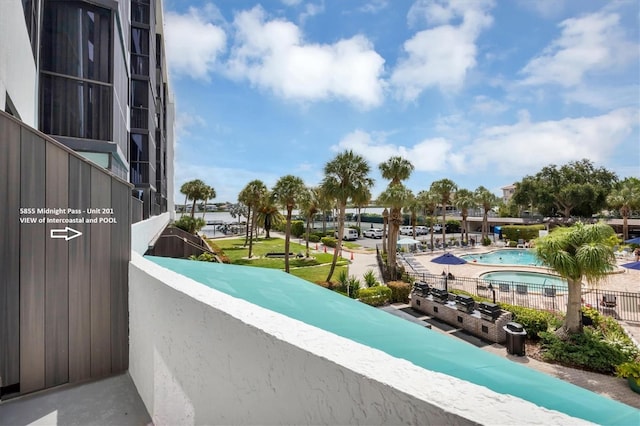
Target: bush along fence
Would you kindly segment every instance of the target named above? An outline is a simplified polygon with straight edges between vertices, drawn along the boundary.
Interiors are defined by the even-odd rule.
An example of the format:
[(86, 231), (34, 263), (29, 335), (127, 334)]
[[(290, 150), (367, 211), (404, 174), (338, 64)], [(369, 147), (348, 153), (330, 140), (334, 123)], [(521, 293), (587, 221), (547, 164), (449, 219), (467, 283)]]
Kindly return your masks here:
[[(512, 305), (565, 313), (568, 300), (568, 292), (566, 287), (523, 283), (510, 281), (488, 280), (480, 278), (456, 277), (452, 279), (439, 275), (404, 272), (403, 280), (424, 282), (435, 288), (454, 290), (460, 290), (489, 299), (496, 303)], [(623, 321), (640, 322), (640, 293), (622, 292), (596, 288), (584, 288), (582, 292), (582, 301), (584, 306), (596, 309), (604, 315)]]

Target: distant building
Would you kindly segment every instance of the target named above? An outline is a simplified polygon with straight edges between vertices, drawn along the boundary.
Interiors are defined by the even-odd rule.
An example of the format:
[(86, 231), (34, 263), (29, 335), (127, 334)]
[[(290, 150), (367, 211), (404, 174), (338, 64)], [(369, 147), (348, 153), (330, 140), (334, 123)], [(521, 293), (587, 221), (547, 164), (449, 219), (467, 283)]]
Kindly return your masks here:
[(505, 204), (509, 202), (512, 197), (514, 193), (516, 188), (515, 184), (511, 184), (503, 187), (501, 189), (503, 192), (503, 197), (502, 197)]

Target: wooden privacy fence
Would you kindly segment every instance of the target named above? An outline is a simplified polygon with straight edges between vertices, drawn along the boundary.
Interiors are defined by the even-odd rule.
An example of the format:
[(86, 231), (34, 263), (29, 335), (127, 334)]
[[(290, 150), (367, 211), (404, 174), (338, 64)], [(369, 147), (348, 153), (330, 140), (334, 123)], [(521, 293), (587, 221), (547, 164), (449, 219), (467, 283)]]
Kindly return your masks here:
[(0, 110), (0, 399), (15, 396), (55, 386), (109, 375), (128, 370), (128, 263), (130, 259), (131, 199), (131, 185)]

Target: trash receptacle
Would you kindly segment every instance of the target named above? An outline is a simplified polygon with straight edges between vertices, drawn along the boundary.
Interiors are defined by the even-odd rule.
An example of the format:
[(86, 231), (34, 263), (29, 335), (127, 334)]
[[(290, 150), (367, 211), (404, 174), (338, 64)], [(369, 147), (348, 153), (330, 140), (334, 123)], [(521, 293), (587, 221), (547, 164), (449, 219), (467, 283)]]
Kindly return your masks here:
[(521, 324), (514, 322), (508, 322), (503, 328), (506, 333), (506, 348), (508, 353), (511, 354), (521, 356), (525, 356), (525, 344), (526, 332)]

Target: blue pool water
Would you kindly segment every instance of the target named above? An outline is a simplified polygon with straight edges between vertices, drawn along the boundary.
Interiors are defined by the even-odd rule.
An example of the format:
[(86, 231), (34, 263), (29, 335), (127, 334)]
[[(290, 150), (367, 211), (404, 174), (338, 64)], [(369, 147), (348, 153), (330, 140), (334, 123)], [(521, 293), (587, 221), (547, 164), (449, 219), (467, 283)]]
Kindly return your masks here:
[(538, 266), (542, 265), (541, 261), (536, 257), (533, 251), (526, 249), (501, 249), (486, 253), (461, 255), (460, 257), (469, 262), (494, 265), (509, 265)]
[(487, 280), (503, 282), (510, 282), (516, 284), (525, 284), (532, 291), (540, 290), (545, 287), (554, 287), (558, 290), (567, 290), (567, 282), (563, 279), (557, 276), (549, 274), (535, 272), (521, 271), (495, 271), (482, 274), (480, 278)]

